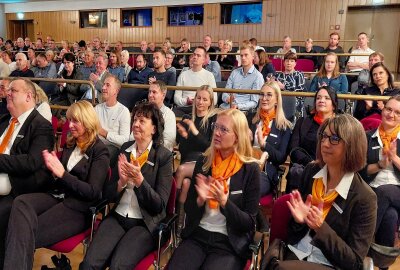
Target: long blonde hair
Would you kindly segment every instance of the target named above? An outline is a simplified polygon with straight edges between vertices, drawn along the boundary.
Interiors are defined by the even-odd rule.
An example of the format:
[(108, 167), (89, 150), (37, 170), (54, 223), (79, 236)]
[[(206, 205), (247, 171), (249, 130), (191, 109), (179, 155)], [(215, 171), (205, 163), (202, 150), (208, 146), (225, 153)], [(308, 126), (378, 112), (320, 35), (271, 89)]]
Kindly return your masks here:
[[(233, 124), (233, 131), (237, 138), (237, 142), (234, 147), (234, 151), (242, 162), (247, 163), (254, 162), (259, 163), (259, 161), (253, 158), (252, 155), (253, 152), (252, 147), (248, 133), (249, 128), (247, 120), (244, 114), (240, 110), (234, 109), (226, 109), (218, 112), (217, 117), (222, 116), (228, 116), (232, 120)], [(214, 135), (210, 147), (206, 150), (204, 154), (205, 160), (203, 167), (202, 166), (203, 171), (208, 171), (211, 167), (212, 162), (215, 157), (214, 146)]]
[[(285, 130), (288, 128), (292, 128), (292, 123), (288, 120), (285, 117), (283, 109), (281, 91), (279, 86), (276, 81), (271, 81), (266, 83), (262, 86), (261, 90), (266, 87), (273, 89), (275, 93), (277, 98), (276, 113), (275, 124), (278, 130)], [(261, 107), (259, 103), (259, 105), (257, 111), (254, 117), (253, 116), (252, 123), (254, 124), (258, 123), (260, 120), (260, 113)], [(260, 103), (260, 99), (259, 102)]]
[(200, 91), (205, 91), (209, 94), (210, 98), (210, 102), (211, 104), (206, 115), (205, 115), (201, 121), (200, 126), (201, 129), (205, 129), (207, 127), (209, 118), (215, 115), (214, 97), (213, 90), (209, 85), (201, 85), (197, 90), (194, 99), (194, 103), (192, 107), (192, 120), (194, 123), (197, 116), (196, 111), (196, 106), (195, 104), (197, 96)]
[[(91, 146), (95, 143), (100, 127), (100, 123), (97, 115), (91, 103), (84, 100), (82, 100), (72, 104), (68, 109), (66, 113), (66, 116), (69, 121), (73, 120), (82, 124), (85, 130), (85, 140), (81, 148), (81, 153), (83, 153)], [(73, 147), (76, 143), (76, 139), (72, 135), (68, 135), (67, 140), (67, 147)]]
[(336, 78), (340, 76), (339, 65), (339, 60), (337, 54), (333, 52), (330, 52), (325, 55), (323, 63), (321, 67), (316, 76), (321, 78), (327, 76), (327, 72), (325, 66), (325, 62), (327, 57), (329, 56), (333, 56), (336, 58), (335, 63), (335, 67), (332, 73), (332, 78)]

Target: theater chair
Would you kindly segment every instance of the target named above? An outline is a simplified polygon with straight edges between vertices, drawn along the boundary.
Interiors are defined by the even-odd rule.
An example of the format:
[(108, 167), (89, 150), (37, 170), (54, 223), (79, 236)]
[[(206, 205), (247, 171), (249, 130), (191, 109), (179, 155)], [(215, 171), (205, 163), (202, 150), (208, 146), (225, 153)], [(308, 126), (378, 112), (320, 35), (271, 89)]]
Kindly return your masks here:
[(294, 68), (298, 71), (305, 72), (313, 72), (314, 70), (314, 62), (312, 60), (308, 59), (297, 59), (296, 64), (296, 68)]
[(283, 59), (277, 58), (272, 58), (271, 61), (274, 67), (276, 72), (282, 72), (284, 70), (283, 63)]
[[(176, 191), (176, 182), (173, 177), (172, 182), (171, 190), (166, 209), (167, 217), (160, 223), (159, 227), (158, 240), (158, 245), (157, 249), (151, 252), (138, 263), (134, 269), (135, 270), (146, 270), (153, 266), (155, 270), (163, 269), (160, 265), (161, 254), (163, 254), (170, 248), (174, 249), (176, 246), (175, 232), (175, 228), (174, 223), (178, 216), (175, 213)], [(163, 236), (166, 233), (171, 233), (169, 239), (165, 245), (162, 244)]]

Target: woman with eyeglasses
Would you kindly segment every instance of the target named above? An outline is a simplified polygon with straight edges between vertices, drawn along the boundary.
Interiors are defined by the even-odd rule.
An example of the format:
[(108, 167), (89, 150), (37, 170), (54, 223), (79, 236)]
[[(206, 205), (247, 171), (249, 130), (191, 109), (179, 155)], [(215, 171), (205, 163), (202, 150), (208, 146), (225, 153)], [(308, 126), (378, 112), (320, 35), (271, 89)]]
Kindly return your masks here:
[[(388, 69), (382, 62), (378, 62), (372, 66), (370, 70), (371, 86), (363, 90), (362, 94), (366, 95), (383, 96), (392, 96), (400, 94), (400, 90), (394, 87), (393, 78)], [(360, 100), (357, 103), (354, 113), (355, 117), (360, 120), (366, 130), (370, 130), (375, 129), (380, 125), (381, 121), (381, 112), (384, 106), (384, 101)]]
[(186, 219), (182, 237), (183, 241), (173, 254), (168, 266), (169, 270), (182, 269), (243, 269), (250, 254), (249, 245), (255, 229), (255, 217), (257, 213), (259, 198), (259, 182), (260, 170), (256, 160), (251, 157), (252, 153), (251, 143), (248, 134), (248, 124), (245, 116), (241, 111), (234, 109), (228, 109), (218, 113), (214, 128), (213, 138), (210, 146), (203, 155), (197, 160), (193, 175), (196, 180), (191, 182), (187, 199), (185, 203)]
[(111, 181), (106, 184), (104, 196), (115, 205), (109, 215), (104, 218), (99, 227), (79, 268), (81, 270), (106, 269), (108, 265), (110, 269), (133, 269), (148, 254), (156, 248), (160, 222), (166, 217), (166, 209), (170, 194), (172, 183), (172, 153), (162, 145), (163, 141), (164, 120), (161, 112), (154, 103), (142, 103), (133, 108), (132, 115), (132, 131), (134, 140), (124, 143), (121, 148), (117, 166), (113, 169)]
[(181, 155), (181, 161), (180, 165), (177, 169), (175, 175), (178, 190), (177, 191), (178, 202), (176, 212), (178, 213), (177, 234), (180, 238), (180, 233), (183, 227), (185, 215), (183, 204), (185, 203), (196, 161), (210, 145), (212, 137), (211, 123), (215, 122), (216, 117), (214, 109), (214, 98), (213, 89), (207, 85), (202, 85), (196, 92), (194, 99), (194, 104), (191, 115), (184, 115), (181, 122), (177, 124), (177, 136), (176, 140), (179, 145), (179, 151)]
[(357, 172), (364, 167), (366, 161), (367, 147), (367, 140), (362, 125), (354, 118), (347, 114), (340, 114), (323, 122), (318, 132), (317, 160), (307, 165), (302, 176), (300, 189), (290, 192), (290, 198), (287, 204), (292, 216), (288, 225), (288, 233), (287, 246), (283, 247), (283, 260), (277, 260), (276, 255), (280, 246), (279, 239), (275, 239), (269, 248), (261, 269), (362, 269), (364, 260), (374, 236), (376, 220), (376, 195), (368, 185)]
[(313, 79), (312, 79), (309, 91), (314, 92), (320, 87), (325, 86), (332, 87), (336, 92), (344, 94), (348, 93), (348, 81), (345, 75), (341, 74), (339, 70), (340, 66), (339, 60), (337, 55), (333, 52), (329, 52), (324, 58), (324, 63), (321, 67), (319, 71)]
[(400, 141), (399, 137), (400, 131), (400, 94), (390, 98), (384, 106), (382, 110), (382, 121), (380, 125), (377, 129), (371, 131), (367, 134), (368, 140), (367, 165), (362, 174), (364, 180), (372, 187), (376, 194), (378, 203), (375, 242), (380, 245), (388, 247), (394, 247), (395, 241), (395, 233), (399, 219), (400, 213)]
[(322, 86), (316, 93), (314, 99), (314, 107), (309, 115), (302, 117), (297, 120), (293, 130), (288, 149), (291, 165), (290, 163), (289, 171), (286, 178), (287, 180), (286, 191), (288, 194), (291, 190), (298, 189), (300, 185), (300, 179), (305, 166), (310, 162), (316, 159), (317, 136), (320, 125), (327, 119), (334, 117), (337, 113), (338, 102), (337, 93), (333, 88), (326, 86)]
[(252, 136), (253, 146), (259, 147), (262, 151), (267, 153), (267, 161), (260, 178), (260, 195), (263, 196), (271, 192), (278, 183), (278, 170), (280, 165), (284, 163), (287, 157), (287, 148), (290, 140), (292, 123), (285, 118), (282, 106), (282, 102), (281, 91), (277, 82), (272, 81), (266, 83), (262, 86), (259, 101), (259, 105), (257, 111), (254, 116), (250, 116), (250, 129), (252, 132)]
[(104, 184), (106, 180), (109, 163), (109, 154), (105, 144), (97, 137), (100, 124), (93, 106), (87, 101), (79, 101), (68, 108), (66, 115), (69, 122), (70, 133), (67, 140), (67, 145), (59, 159), (54, 151), (50, 153), (47, 149), (42, 152), (45, 166), (54, 176), (52, 187), (47, 193), (35, 193), (20, 195), (14, 200), (9, 222), (4, 269), (32, 269), (35, 249), (49, 246), (82, 232), (90, 227), (88, 216), (89, 208), (96, 202), (102, 198)]

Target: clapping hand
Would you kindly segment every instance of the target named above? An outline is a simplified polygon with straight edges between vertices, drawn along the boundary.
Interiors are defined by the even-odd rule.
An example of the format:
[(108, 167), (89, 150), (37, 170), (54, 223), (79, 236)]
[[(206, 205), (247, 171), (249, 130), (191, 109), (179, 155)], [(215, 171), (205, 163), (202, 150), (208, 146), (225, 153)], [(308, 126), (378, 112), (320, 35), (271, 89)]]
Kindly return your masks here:
[(55, 176), (58, 178), (60, 178), (64, 175), (65, 169), (62, 164), (59, 160), (54, 150), (51, 153), (47, 150), (43, 150), (42, 153), (44, 161), (46, 166), (53, 174)]
[(199, 207), (203, 206), (206, 201), (207, 200), (211, 198), (209, 194), (210, 190), (210, 182), (213, 181), (213, 178), (209, 176), (210, 177), (207, 177), (201, 174), (197, 174), (196, 177), (196, 183), (195, 187), (198, 195), (197, 199), (197, 203)]
[(214, 179), (213, 183), (209, 186), (211, 187), (210, 191), (212, 195), (212, 198), (217, 201), (222, 208), (224, 208), (227, 202), (229, 194), (229, 190), (228, 192), (225, 192), (225, 188), (222, 181), (216, 180)]
[(306, 200), (304, 203), (299, 190), (295, 190), (290, 194), (290, 198), (288, 202), (287, 200), (287, 204), (295, 221), (302, 224), (306, 222), (306, 219), (310, 211), (311, 206), (311, 202), (312, 196), (308, 195)]

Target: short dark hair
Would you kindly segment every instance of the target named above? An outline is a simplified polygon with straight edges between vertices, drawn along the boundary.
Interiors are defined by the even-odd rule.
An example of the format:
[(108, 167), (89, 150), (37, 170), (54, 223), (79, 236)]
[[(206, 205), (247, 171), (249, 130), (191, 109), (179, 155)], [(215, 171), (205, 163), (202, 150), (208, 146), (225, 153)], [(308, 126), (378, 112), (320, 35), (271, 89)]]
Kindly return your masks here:
[(162, 145), (163, 143), (163, 134), (164, 128), (165, 122), (164, 124), (164, 119), (161, 112), (155, 104), (147, 102), (143, 103), (141, 103), (135, 106), (132, 111), (132, 124), (135, 116), (143, 116), (149, 119), (151, 119), (152, 123), (155, 127), (155, 132), (152, 137), (153, 143), (156, 145)]
[(360, 35), (364, 35), (363, 34), (367, 36), (368, 38), (368, 34), (364, 32), (360, 32), (357, 36), (358, 38)]
[(291, 51), (287, 52), (284, 56), (284, 60), (292, 60), (297, 61), (297, 54)]
[(38, 57), (46, 59), (47, 62), (47, 58), (45, 53), (43, 52), (42, 52), (40, 53), (35, 57), (39, 58)]
[(194, 49), (200, 49), (204, 51), (204, 55), (206, 55), (207, 51), (205, 48), (206, 47), (200, 46), (198, 46)]
[(145, 63), (147, 63), (147, 60), (144, 54), (138, 54), (136, 55), (136, 59), (140, 56), (142, 56)]
[(164, 51), (160, 49), (156, 49), (153, 53), (154, 54), (155, 53), (159, 53), (163, 55), (165, 58), (166, 56), (166, 55), (165, 51)]
[(75, 63), (75, 60), (76, 58), (73, 53), (65, 53), (63, 57), (63, 62), (64, 60)]
[(79, 47), (86, 47), (86, 42), (84, 40), (80, 40), (78, 43)]

